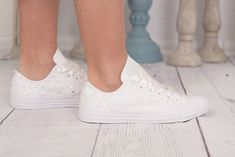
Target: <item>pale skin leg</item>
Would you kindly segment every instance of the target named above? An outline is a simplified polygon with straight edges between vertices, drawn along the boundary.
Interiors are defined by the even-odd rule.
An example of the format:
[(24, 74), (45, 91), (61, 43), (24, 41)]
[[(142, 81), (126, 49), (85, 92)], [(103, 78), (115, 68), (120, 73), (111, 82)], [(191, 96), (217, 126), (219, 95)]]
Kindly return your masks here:
[[(88, 69), (88, 78), (90, 82), (98, 88), (104, 91), (114, 91), (122, 85), (120, 78), (121, 72), (125, 64), (127, 56), (127, 52), (125, 46), (124, 9), (123, 0), (104, 0), (100, 1), (92, 0), (75, 0), (82, 39), (85, 47)], [(54, 65), (52, 58), (57, 47), (56, 42), (57, 32), (58, 0), (49, 0), (45, 1), (35, 0), (19, 0), (20, 22), (20, 39), (21, 43), (20, 54), (20, 60), (19, 71), (29, 78), (35, 80), (40, 80), (47, 76)]]
[(120, 76), (127, 59), (127, 52), (125, 46), (125, 39), (124, 16), (124, 4), (123, 0), (75, 0), (77, 15), (80, 28), (81, 37), (85, 48), (88, 67), (88, 81), (98, 88), (103, 91), (110, 92), (115, 90), (120, 87), (122, 83), (120, 79)]
[(57, 39), (57, 22), (58, 12), (59, 0), (18, 0), (19, 9), (20, 39), (20, 58), (18, 70), (24, 75), (28, 78), (34, 80), (40, 80), (46, 77), (53, 67), (54, 67), (53, 56), (57, 46), (56, 37)]

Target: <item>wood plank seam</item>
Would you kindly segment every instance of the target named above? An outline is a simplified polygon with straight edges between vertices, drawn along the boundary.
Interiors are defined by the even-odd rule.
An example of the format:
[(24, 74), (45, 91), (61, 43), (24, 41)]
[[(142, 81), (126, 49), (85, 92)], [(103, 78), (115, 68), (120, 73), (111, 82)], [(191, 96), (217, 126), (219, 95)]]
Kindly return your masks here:
[(187, 93), (186, 88), (185, 88), (182, 80), (178, 69), (179, 68), (175, 67), (176, 69), (177, 75), (179, 79), (181, 85), (185, 94), (187, 95)]
[(7, 118), (16, 110), (14, 109), (13, 109), (0, 121), (0, 125), (2, 125)]
[(224, 106), (225, 104), (227, 108), (228, 107), (232, 114), (233, 113), (235, 115), (234, 111), (226, 102), (226, 101), (219, 90), (218, 89), (214, 83), (210, 78), (207, 73), (204, 69), (200, 68), (210, 82), (211, 84), (214, 88), (217, 93), (223, 102)]
[(101, 126), (103, 124), (99, 124), (99, 126), (96, 136), (94, 144), (92, 149), (91, 156), (92, 157), (93, 157), (96, 146), (100, 132)]
[(230, 56), (229, 55), (228, 60), (234, 67), (235, 65), (235, 64), (231, 59), (230, 57), (232, 56)]
[[(146, 156), (150, 157), (161, 156), (166, 156), (170, 157), (175, 156), (179, 157), (188, 156), (198, 156), (209, 157), (205, 150), (203, 141), (196, 119), (195, 119), (187, 123), (168, 125), (149, 124), (145, 125), (134, 124), (118, 125), (106, 125), (102, 124), (96, 146), (94, 150), (93, 156), (104, 156), (102, 157), (111, 156)], [(161, 83), (167, 82), (173, 85), (177, 86), (178, 90), (180, 90), (182, 94), (184, 86), (181, 85), (179, 77), (177, 76), (177, 72), (175, 67), (170, 67), (164, 64), (156, 64), (154, 65), (145, 65), (144, 68), (156, 79), (157, 73), (155, 72), (159, 72), (158, 80), (162, 80)], [(187, 141), (180, 138), (185, 138), (184, 134), (180, 134), (185, 131), (185, 136), (189, 137)], [(190, 142), (192, 150), (188, 149)], [(192, 136), (194, 133), (196, 137)], [(190, 153), (194, 151), (193, 155)], [(201, 155), (196, 155), (198, 153)], [(177, 85), (174, 83), (177, 82)], [(188, 141), (189, 143), (185, 142)]]
[[(200, 125), (200, 123), (197, 117), (196, 119), (197, 125), (200, 132), (201, 138), (202, 138), (205, 150), (208, 157), (211, 157), (210, 152), (208, 148), (206, 140)], [(178, 67), (176, 67), (177, 75), (179, 79), (183, 89), (186, 95), (187, 95), (187, 91), (184, 85), (181, 77), (180, 74)]]
[(196, 118), (197, 124), (199, 128), (200, 132), (204, 145), (206, 152), (208, 157), (211, 157), (207, 144), (205, 137), (203, 132), (198, 118)]

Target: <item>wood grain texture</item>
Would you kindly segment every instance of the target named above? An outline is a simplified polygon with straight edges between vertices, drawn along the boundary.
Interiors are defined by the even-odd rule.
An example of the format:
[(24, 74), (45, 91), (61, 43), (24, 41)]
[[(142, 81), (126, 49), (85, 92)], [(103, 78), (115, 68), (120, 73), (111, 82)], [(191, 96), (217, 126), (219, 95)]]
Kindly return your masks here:
[(0, 157), (27, 157), (31, 156), (38, 157), (52, 156), (61, 157), (76, 157), (78, 156), (87, 157), (91, 156), (96, 137), (100, 125), (94, 125), (82, 123), (78, 120), (77, 115), (77, 109), (71, 109), (67, 108), (44, 110), (15, 110), (11, 113), (13, 109), (8, 105), (9, 89), (10, 83), (13, 71), (16, 67), (17, 63), (16, 61), (1, 61), (0, 64), (0, 116), (1, 123), (4, 119), (4, 122), (0, 126)]
[[(219, 157), (224, 156), (229, 157), (233, 157), (235, 153), (235, 118), (231, 110), (223, 99), (222, 99), (220, 94), (213, 83), (203, 69), (209, 69), (209, 65), (205, 65), (201, 68), (196, 68), (192, 69), (184, 68), (179, 68), (179, 72), (184, 85), (189, 95), (194, 94), (201, 95), (209, 99), (209, 106), (210, 110), (207, 115), (199, 118), (200, 125), (209, 150), (209, 154), (214, 157)], [(224, 70), (220, 71), (217, 69), (221, 64), (210, 65), (216, 68), (217, 70), (212, 73), (217, 75), (212, 77), (212, 80), (217, 80), (221, 78), (217, 76), (222, 74), (224, 78)], [(210, 69), (210, 76), (212, 74)], [(224, 81), (224, 86), (226, 83)]]
[(202, 68), (205, 74), (211, 82), (214, 87), (217, 91), (218, 93), (224, 101), (224, 102), (234, 115), (235, 117), (235, 82), (234, 84), (235, 78), (235, 67), (229, 62), (225, 62), (227, 63), (222, 63), (218, 66), (214, 64), (205, 64)]
[(4, 120), (10, 113), (13, 109), (9, 104), (8, 101), (9, 103), (9, 89), (10, 81), (10, 77), (4, 80), (0, 80), (0, 126)]
[(16, 67), (17, 62), (15, 61), (0, 61), (0, 95), (8, 95), (9, 93), (10, 80), (13, 74), (13, 72)]
[(235, 52), (227, 52), (228, 58), (229, 56), (229, 60), (235, 67)]
[[(119, 124), (101, 125), (101, 127), (96, 146), (94, 152), (94, 157), (154, 157), (158, 156), (163, 157), (195, 157), (206, 157), (207, 155), (203, 143), (199, 129), (195, 120), (193, 120), (185, 123), (169, 124), (160, 125), (156, 124)], [(175, 87), (179, 92), (183, 92), (182, 88), (177, 75), (175, 68), (167, 66), (163, 63), (158, 63), (160, 64), (146, 65), (144, 66), (151, 75), (161, 82), (163, 82), (168, 85)]]
[(7, 116), (9, 116), (9, 115), (14, 109), (9, 105), (8, 100), (8, 95), (0, 95), (0, 125), (2, 124)]
[(8, 117), (0, 127), (0, 156), (3, 157), (46, 157), (75, 157), (79, 156), (84, 157), (90, 157), (95, 141), (98, 129), (98, 125), (82, 123), (76, 118), (77, 109), (61, 108), (63, 109), (36, 110), (15, 110), (10, 117)]
[(10, 114), (13, 109), (8, 103), (9, 91), (11, 77), (16, 66), (17, 62), (15, 61), (0, 61), (0, 125), (6, 117)]
[[(16, 66), (16, 62), (0, 62), (0, 120), (4, 119), (4, 121), (0, 126), (0, 157), (26, 157), (30, 156), (39, 157), (51, 156), (60, 157), (86, 157), (90, 156), (99, 157), (154, 157), (158, 156), (163, 157), (205, 157), (209, 156), (218, 157), (224, 156), (229, 157), (233, 157), (235, 153), (235, 135), (234, 96), (235, 64), (235, 55), (231, 55), (230, 60), (234, 65), (228, 62), (221, 64), (205, 64), (200, 68), (178, 68), (180, 78), (188, 95), (195, 94), (202, 95), (210, 99), (210, 112), (205, 116), (198, 118), (198, 122), (194, 120), (184, 123), (158, 125), (154, 124), (103, 124), (99, 125), (82, 123), (77, 119), (77, 109), (66, 108), (34, 111), (30, 110), (15, 110), (8, 116), (12, 109), (8, 104), (8, 99), (10, 79), (13, 70)], [(159, 63), (144, 66), (149, 73), (158, 80), (177, 89), (178, 91), (184, 93), (175, 68), (165, 65), (165, 63)], [(202, 137), (204, 137), (209, 153), (206, 152)], [(198, 125), (200, 125), (201, 131)]]

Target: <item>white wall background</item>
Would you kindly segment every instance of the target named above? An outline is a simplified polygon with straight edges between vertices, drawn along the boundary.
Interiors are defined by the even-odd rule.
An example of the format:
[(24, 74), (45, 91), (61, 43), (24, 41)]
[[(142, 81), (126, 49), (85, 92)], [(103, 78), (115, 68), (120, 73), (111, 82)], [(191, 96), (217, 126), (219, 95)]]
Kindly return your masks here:
[[(152, 38), (160, 44), (162, 48), (167, 48), (174, 49), (177, 44), (178, 35), (176, 31), (176, 25), (175, 27), (178, 11), (179, 0), (153, 0), (153, 5), (150, 11), (151, 19), (149, 26), (148, 24), (148, 29), (151, 33)], [(235, 50), (235, 17), (234, 19), (235, 11), (235, 0), (220, 0), (221, 7), (222, 27), (220, 34), (220, 45), (228, 51)], [(203, 28), (203, 20), (204, 4), (205, 0), (196, 0), (197, 14), (198, 15), (197, 22), (196, 45), (198, 48), (203, 42), (203, 35), (204, 37)]]
[(14, 41), (13, 36), (14, 31), (13, 31), (15, 26), (13, 25), (14, 21), (12, 17), (14, 13), (14, 1), (12, 0), (0, 0), (0, 57), (4, 55), (11, 50), (12, 45)]
[[(169, 49), (173, 50), (177, 44), (177, 39), (178, 35), (176, 31), (175, 25), (177, 17), (179, 0), (153, 0), (153, 5), (150, 11), (151, 20), (148, 26), (149, 31), (153, 40), (160, 44), (163, 49)], [(59, 35), (58, 42), (60, 47), (65, 50), (71, 50), (74, 45), (79, 38), (79, 32), (77, 26), (74, 8), (73, 4), (73, 0), (61, 0), (60, 12), (59, 19), (59, 27), (58, 31)], [(221, 0), (221, 8), (222, 24), (222, 28), (220, 32), (220, 44), (228, 51), (235, 50), (235, 17), (234, 19), (235, 11), (235, 0)], [(7, 52), (12, 42), (12, 21), (11, 16), (13, 12), (12, 10), (13, 0), (0, 0), (0, 55)], [(198, 47), (202, 44), (203, 40), (203, 27), (202, 23), (204, 7), (204, 0), (196, 0), (197, 4), (198, 20), (198, 24), (196, 38), (196, 46)], [(128, 19), (129, 10), (126, 4), (126, 20), (127, 32), (130, 29), (130, 25)]]

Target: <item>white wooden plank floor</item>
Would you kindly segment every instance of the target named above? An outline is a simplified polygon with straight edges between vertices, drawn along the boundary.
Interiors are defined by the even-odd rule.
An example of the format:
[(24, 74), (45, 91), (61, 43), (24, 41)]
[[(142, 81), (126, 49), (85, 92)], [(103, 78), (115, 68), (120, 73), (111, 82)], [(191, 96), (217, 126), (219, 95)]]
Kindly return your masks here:
[(8, 99), (9, 91), (10, 79), (13, 74), (14, 69), (16, 68), (17, 62), (15, 61), (0, 61), (0, 125), (4, 119), (13, 111), (13, 108), (8, 105)]
[(184, 123), (170, 124), (89, 124), (80, 122), (77, 117), (77, 109), (60, 109), (38, 110), (15, 110), (8, 105), (9, 85), (11, 76), (17, 64), (15, 61), (0, 61), (0, 157), (92, 157), (189, 157), (234, 157), (235, 151), (235, 85), (233, 81), (235, 81), (235, 55), (231, 55), (230, 59), (226, 63), (216, 64), (205, 64), (201, 67), (195, 68), (177, 68), (168, 66), (164, 63), (160, 63), (144, 66), (149, 73), (159, 81), (174, 87), (180, 92), (184, 92), (190, 95), (194, 93), (205, 96), (210, 99), (210, 110), (208, 114), (204, 116)]
[[(187, 123), (179, 124), (164, 125), (150, 124), (127, 124), (105, 125), (102, 124), (95, 149), (94, 156), (98, 157), (103, 156), (120, 156), (137, 157), (135, 156), (152, 157), (160, 156), (169, 157), (178, 157), (199, 156), (203, 157), (206, 156), (206, 153), (198, 126), (195, 120), (194, 120)], [(179, 79), (176, 72), (175, 68), (167, 66), (161, 63), (162, 64), (146, 65), (145, 67), (148, 71), (154, 77), (160, 81), (177, 88), (179, 92), (183, 92)]]

